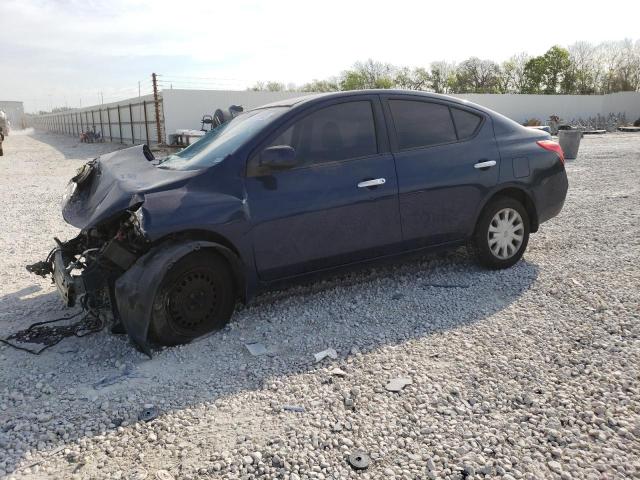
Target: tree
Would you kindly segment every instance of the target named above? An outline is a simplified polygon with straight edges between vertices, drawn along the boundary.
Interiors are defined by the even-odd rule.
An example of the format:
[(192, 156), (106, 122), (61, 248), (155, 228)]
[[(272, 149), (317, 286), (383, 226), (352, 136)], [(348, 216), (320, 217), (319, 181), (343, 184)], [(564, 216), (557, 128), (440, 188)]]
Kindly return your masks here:
[(610, 91), (633, 91), (640, 88), (640, 42), (633, 43), (630, 39), (626, 39), (617, 43), (612, 48), (618, 53), (614, 56), (615, 60), (610, 67), (611, 76), (609, 85)]
[(564, 48), (557, 46), (552, 46), (544, 55), (532, 58), (525, 64), (524, 74), (526, 78), (524, 93), (538, 93), (551, 94), (569, 92), (573, 90), (573, 77), (571, 74), (571, 62), (569, 56), (569, 52)]
[(351, 70), (343, 71), (339, 84), (341, 90), (371, 89), (382, 88), (392, 88), (394, 84), (393, 76), (394, 68), (392, 65), (379, 62), (370, 59), (365, 62), (355, 62)]
[(403, 67), (396, 73), (394, 81), (395, 84), (398, 88), (412, 90), (426, 90), (431, 88), (431, 77), (429, 73), (425, 68), (419, 67), (412, 70), (407, 67)]
[(582, 94), (592, 94), (598, 92), (601, 73), (597, 49), (590, 43), (581, 41), (573, 44), (568, 49), (570, 57), (572, 74), (574, 81), (574, 91), (571, 93)]
[(496, 63), (490, 60), (482, 60), (476, 57), (471, 57), (460, 64), (456, 70), (455, 79), (455, 91), (458, 93), (495, 93), (499, 91), (500, 75), (500, 68)]
[(542, 56), (538, 56), (530, 59), (527, 62), (524, 69), (525, 84), (522, 93), (537, 94), (543, 93), (544, 85), (544, 81), (546, 65)]
[(315, 79), (308, 83), (303, 85), (300, 90), (304, 92), (330, 92), (339, 90), (338, 82), (336, 78), (331, 78), (326, 80), (319, 80)]
[(430, 68), (431, 86), (434, 92), (439, 93), (450, 93), (455, 82), (455, 77), (456, 67), (455, 63), (449, 63), (445, 61), (439, 61), (431, 63)]
[(499, 80), (499, 89), (500, 93), (522, 93), (525, 89), (526, 85), (525, 66), (531, 57), (526, 53), (522, 52), (511, 57), (502, 63), (501, 70), (501, 74)]
[[(275, 81), (269, 81), (265, 82), (261, 81), (257, 81), (253, 86), (248, 89), (254, 91), (267, 91), (276, 92), (287, 91), (287, 86), (283, 83)], [(292, 84), (290, 84), (290, 90), (295, 90), (295, 86)]]

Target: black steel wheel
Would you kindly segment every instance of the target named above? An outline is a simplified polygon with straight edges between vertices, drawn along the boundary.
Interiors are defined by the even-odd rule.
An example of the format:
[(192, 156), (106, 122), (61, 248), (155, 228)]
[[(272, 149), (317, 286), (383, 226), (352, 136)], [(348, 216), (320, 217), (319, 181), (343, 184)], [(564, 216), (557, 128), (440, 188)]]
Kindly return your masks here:
[(162, 345), (174, 345), (186, 343), (197, 337), (216, 329), (222, 328), (228, 321), (234, 309), (236, 297), (233, 277), (227, 261), (213, 250), (201, 250), (187, 255), (177, 262), (165, 276), (156, 295), (150, 331), (151, 340)]

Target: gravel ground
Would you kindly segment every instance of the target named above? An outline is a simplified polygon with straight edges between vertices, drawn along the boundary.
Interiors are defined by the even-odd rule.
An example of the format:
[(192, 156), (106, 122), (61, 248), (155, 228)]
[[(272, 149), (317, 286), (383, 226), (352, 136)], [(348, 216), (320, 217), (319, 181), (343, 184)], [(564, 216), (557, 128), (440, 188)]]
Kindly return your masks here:
[[(640, 326), (640, 135), (611, 134), (584, 138), (580, 158), (568, 164), (570, 192), (563, 212), (532, 237), (524, 260), (510, 270), (495, 272), (480, 270), (463, 250), (374, 269), (263, 295), (235, 314), (228, 328), (186, 346), (161, 350), (151, 360), (133, 350), (125, 337), (106, 333), (68, 339), (37, 357), (0, 345), (0, 477), (25, 478), (199, 479), (214, 478), (344, 479), (349, 478), (428, 479), (601, 479), (640, 478)], [(42, 258), (52, 245), (51, 236), (69, 237), (75, 233), (59, 216), (59, 198), (66, 181), (83, 162), (117, 146), (80, 144), (67, 137), (34, 133), (7, 137), (0, 186), (3, 217), (0, 232), (0, 318), (5, 336), (34, 322), (65, 314), (50, 282), (28, 274), (23, 265)], [(355, 471), (346, 458), (355, 451), (364, 451), (372, 460), (367, 469)], [(154, 405), (160, 417), (147, 423), (136, 420), (141, 409)], [(399, 376), (412, 381), (399, 392), (386, 391), (388, 381)], [(338, 357), (315, 362), (313, 353), (333, 347)], [(261, 341), (267, 353), (253, 357), (244, 344)]]

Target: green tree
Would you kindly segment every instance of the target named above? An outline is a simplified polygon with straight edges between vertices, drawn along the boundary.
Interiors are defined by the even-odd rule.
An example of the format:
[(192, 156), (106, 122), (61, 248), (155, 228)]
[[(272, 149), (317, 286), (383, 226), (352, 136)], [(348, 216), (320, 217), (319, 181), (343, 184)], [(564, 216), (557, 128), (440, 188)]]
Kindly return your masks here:
[(574, 91), (575, 78), (572, 74), (572, 70), (570, 56), (568, 50), (558, 46), (553, 46), (543, 55), (530, 59), (525, 66), (524, 72), (526, 79), (524, 93), (545, 94), (570, 93)]

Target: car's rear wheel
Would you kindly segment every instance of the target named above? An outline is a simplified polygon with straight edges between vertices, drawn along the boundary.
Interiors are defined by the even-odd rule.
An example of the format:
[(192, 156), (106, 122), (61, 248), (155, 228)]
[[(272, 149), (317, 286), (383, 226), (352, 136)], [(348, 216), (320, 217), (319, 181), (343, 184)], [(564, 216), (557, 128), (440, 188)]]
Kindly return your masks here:
[(200, 250), (189, 254), (178, 261), (167, 273), (160, 286), (154, 302), (152, 320), (150, 328), (150, 338), (153, 342), (163, 345), (174, 345), (187, 343), (197, 337), (216, 329), (222, 328), (229, 320), (235, 306), (236, 295), (233, 276), (228, 263), (223, 257), (211, 250)]
[(519, 261), (523, 255), (528, 243), (530, 228), (530, 221), (526, 210), (520, 202), (510, 197), (499, 197), (490, 202), (483, 211), (477, 224), (473, 244), (478, 260), (483, 266), (493, 269), (501, 269), (510, 267)]

